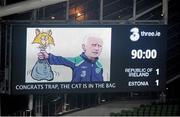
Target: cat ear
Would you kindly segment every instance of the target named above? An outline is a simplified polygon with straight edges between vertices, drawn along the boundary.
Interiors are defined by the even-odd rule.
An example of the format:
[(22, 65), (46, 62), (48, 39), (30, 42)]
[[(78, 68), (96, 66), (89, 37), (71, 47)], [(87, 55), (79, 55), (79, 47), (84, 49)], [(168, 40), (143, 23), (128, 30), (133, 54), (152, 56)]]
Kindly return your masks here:
[(39, 35), (40, 34), (40, 30), (38, 29), (35, 30), (36, 35)]
[(52, 35), (52, 31), (50, 30), (49, 30), (46, 32), (50, 35)]

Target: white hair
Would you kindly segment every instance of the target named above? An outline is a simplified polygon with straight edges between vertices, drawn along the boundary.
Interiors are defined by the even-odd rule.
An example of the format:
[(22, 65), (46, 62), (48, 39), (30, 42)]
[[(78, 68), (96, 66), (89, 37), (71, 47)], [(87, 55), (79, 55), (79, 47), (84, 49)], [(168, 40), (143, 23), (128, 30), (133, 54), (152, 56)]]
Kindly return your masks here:
[(93, 39), (91, 38), (89, 37), (93, 37), (101, 40), (102, 41), (103, 41), (101, 36), (99, 35), (101, 34), (87, 34), (83, 39), (83, 40), (82, 44), (86, 45), (89, 39)]

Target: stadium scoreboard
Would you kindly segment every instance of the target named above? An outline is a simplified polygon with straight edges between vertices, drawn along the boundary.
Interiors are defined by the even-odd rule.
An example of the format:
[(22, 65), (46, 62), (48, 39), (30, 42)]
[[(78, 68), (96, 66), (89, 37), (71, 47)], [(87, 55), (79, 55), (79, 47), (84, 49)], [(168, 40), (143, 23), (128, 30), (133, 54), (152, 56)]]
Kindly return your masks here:
[[(12, 93), (18, 94), (25, 93), (38, 93), (81, 92), (119, 92), (142, 91), (160, 91), (165, 88), (166, 74), (166, 50), (167, 34), (165, 25), (93, 25), (50, 25), (39, 25), (17, 24), (12, 26), (11, 35), (12, 33), (12, 44), (11, 73), (10, 73), (12, 84)], [(100, 37), (103, 42), (101, 54), (98, 57), (98, 61), (97, 66), (103, 66), (101, 67), (92, 67), (91, 72), (89, 72), (87, 66), (80, 66), (79, 75), (82, 80), (74, 82), (72, 80), (74, 76), (73, 75), (74, 70), (65, 64), (60, 63), (57, 65), (50, 64), (48, 60), (40, 61), (38, 55), (42, 50), (57, 56), (61, 56), (63, 59), (76, 57), (82, 53), (83, 53), (82, 44), (84, 38), (89, 34)], [(91, 73), (100, 74), (102, 70), (102, 74), (103, 80), (99, 81), (83, 81), (82, 79), (88, 77), (92, 76)], [(75, 64), (76, 67), (81, 65), (85, 60)], [(39, 41), (35, 40), (40, 35), (42, 36)]]

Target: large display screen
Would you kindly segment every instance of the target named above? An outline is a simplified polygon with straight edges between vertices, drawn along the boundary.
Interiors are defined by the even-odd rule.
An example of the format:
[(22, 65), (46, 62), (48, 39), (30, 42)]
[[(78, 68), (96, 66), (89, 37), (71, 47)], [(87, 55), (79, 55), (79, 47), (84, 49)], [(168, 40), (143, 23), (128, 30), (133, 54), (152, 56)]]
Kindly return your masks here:
[(159, 91), (165, 89), (166, 73), (166, 26), (160, 25), (26, 25), (18, 24), (12, 26), (12, 60), (11, 71), (12, 93), (61, 93), (68, 92), (66, 93), (75, 92), (118, 92), (141, 91)]

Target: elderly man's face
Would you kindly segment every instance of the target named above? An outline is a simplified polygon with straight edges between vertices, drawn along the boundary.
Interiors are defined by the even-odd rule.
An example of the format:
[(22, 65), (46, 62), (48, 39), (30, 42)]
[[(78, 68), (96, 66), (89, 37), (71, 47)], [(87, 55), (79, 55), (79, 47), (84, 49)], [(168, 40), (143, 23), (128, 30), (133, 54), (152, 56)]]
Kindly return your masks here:
[(85, 45), (84, 46), (85, 55), (90, 59), (94, 60), (95, 58), (99, 57), (100, 53), (101, 54), (103, 43), (101, 39), (99, 38), (93, 37), (89, 37)]

